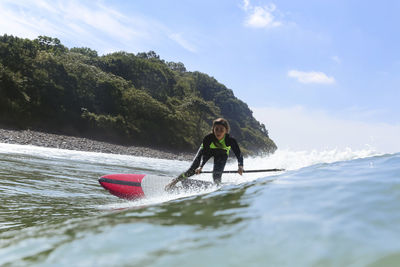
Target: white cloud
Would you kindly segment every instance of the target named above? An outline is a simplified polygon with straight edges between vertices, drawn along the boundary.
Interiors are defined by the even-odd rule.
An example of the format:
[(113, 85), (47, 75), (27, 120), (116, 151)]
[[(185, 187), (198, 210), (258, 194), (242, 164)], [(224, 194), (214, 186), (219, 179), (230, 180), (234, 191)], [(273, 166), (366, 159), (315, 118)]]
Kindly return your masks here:
[(252, 108), (255, 118), (266, 125), (270, 136), (277, 144), (281, 149), (307, 150), (346, 149), (344, 148), (359, 149), (372, 148), (378, 152), (385, 153), (393, 153), (400, 152), (400, 142), (397, 140), (400, 135), (400, 125), (383, 123), (372, 123), (350, 119), (337, 118), (324, 111), (307, 109), (301, 106), (295, 106), (286, 108), (269, 107), (259, 108)]
[(169, 38), (175, 41), (176, 42), (185, 49), (193, 53), (197, 52), (197, 50), (195, 46), (185, 39), (184, 39), (182, 35), (177, 33), (174, 33), (169, 35)]
[(277, 27), (282, 25), (282, 22), (277, 20), (274, 14), (276, 11), (276, 6), (272, 3), (266, 6), (252, 6), (249, 0), (243, 0), (243, 8), (247, 14), (247, 17), (244, 24), (249, 27), (258, 28), (272, 28)]
[(300, 83), (311, 84), (311, 83), (324, 84), (331, 84), (335, 83), (335, 79), (332, 77), (328, 77), (325, 73), (321, 72), (317, 72), (313, 71), (309, 72), (305, 72), (296, 70), (291, 70), (287, 73), (289, 77), (297, 79)]
[(0, 34), (10, 34), (21, 37), (33, 39), (40, 35), (45, 35), (59, 38), (65, 45), (69, 42), (76, 46), (86, 46), (98, 50), (100, 54), (117, 50), (142, 51), (152, 48), (161, 42), (160, 39), (170, 39), (175, 40), (176, 44), (190, 51), (195, 50), (193, 45), (190, 44), (181, 37), (176, 35), (171, 38), (169, 29), (156, 20), (146, 17), (137, 14), (133, 16), (118, 10), (109, 5), (105, 6), (104, 1), (92, 1), (84, 2), (73, 0), (56, 0), (20, 1), (2, 0), (0, 3)]
[(250, 1), (248, 0), (243, 0), (243, 8), (246, 12), (249, 8), (250, 6)]
[[(140, 24), (140, 21), (136, 21), (123, 16), (110, 7), (104, 9), (99, 2), (94, 2), (89, 6), (76, 1), (54, 1), (42, 0), (28, 2), (24, 1), (18, 2), (0, 2), (0, 17), (2, 17), (0, 25), (0, 34), (5, 33), (23, 37), (35, 38), (39, 35), (46, 35), (73, 40), (78, 43), (95, 44), (96, 48), (103, 45), (107, 46), (107, 39), (116, 40), (117, 43), (122, 44), (132, 41), (136, 37), (146, 35), (147, 28), (132, 27)], [(138, 31), (131, 30), (134, 28), (139, 28)]]
[(63, 21), (68, 21), (77, 26), (83, 27), (89, 30), (95, 30), (112, 38), (125, 41), (131, 41), (134, 37), (145, 35), (145, 28), (143, 33), (136, 31), (129, 25), (136, 24), (136, 23), (111, 8), (106, 9), (99, 5), (91, 6), (86, 6), (78, 2), (66, 2), (59, 11), (60, 15), (63, 17)]

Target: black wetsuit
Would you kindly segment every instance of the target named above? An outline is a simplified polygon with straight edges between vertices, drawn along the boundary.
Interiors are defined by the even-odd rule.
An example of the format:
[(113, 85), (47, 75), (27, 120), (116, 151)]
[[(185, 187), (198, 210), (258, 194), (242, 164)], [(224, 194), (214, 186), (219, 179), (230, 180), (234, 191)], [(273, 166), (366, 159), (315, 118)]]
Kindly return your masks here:
[(194, 159), (192, 164), (188, 170), (180, 175), (177, 179), (181, 180), (183, 185), (185, 186), (185, 181), (187, 181), (186, 177), (187, 178), (195, 174), (195, 170), (199, 167), (203, 167), (210, 158), (214, 156), (213, 178), (214, 182), (218, 184), (221, 183), (221, 178), (226, 162), (228, 158), (230, 149), (232, 149), (238, 161), (238, 166), (243, 166), (243, 157), (240, 150), (236, 140), (228, 135), (227, 133), (222, 140), (218, 140), (213, 133), (212, 133), (204, 137), (202, 144), (199, 149)]

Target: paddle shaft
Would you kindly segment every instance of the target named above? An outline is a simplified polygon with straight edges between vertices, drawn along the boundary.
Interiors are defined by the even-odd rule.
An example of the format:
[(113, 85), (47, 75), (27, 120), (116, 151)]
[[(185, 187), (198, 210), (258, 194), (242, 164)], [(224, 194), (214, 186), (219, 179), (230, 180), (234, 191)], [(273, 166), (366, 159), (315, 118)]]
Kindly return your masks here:
[[(283, 171), (286, 169), (262, 169), (260, 170), (243, 170), (243, 173), (247, 173), (264, 172), (272, 172), (279, 171)], [(233, 171), (234, 170), (230, 170), (228, 171), (224, 171), (221, 173), (235, 173), (239, 172), (237, 170)], [(200, 173), (213, 173), (213, 171), (203, 171)]]

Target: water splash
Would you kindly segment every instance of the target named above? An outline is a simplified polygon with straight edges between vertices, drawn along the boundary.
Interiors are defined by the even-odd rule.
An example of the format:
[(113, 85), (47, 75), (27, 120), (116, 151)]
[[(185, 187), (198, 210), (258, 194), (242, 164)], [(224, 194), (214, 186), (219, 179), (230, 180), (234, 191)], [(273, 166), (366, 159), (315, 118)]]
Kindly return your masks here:
[[(336, 149), (320, 151), (316, 150), (306, 151), (294, 151), (286, 149), (279, 149), (273, 154), (265, 156), (249, 157), (245, 159), (245, 169), (249, 170), (252, 169), (266, 169), (281, 168), (288, 171), (295, 170), (310, 166), (317, 164), (338, 162), (341, 161), (347, 161), (362, 158), (377, 156), (382, 154), (369, 147), (361, 150), (354, 150), (350, 148), (342, 149)], [(257, 179), (261, 177), (274, 176), (282, 172), (272, 172), (270, 173), (253, 173), (255, 174), (246, 173), (241, 177), (237, 175), (224, 175), (224, 181), (228, 181), (237, 184), (242, 182), (246, 182)], [(235, 170), (237, 167), (237, 163), (233, 160), (227, 164), (226, 169), (230, 169)]]
[[(96, 163), (101, 162), (103, 167), (97, 169), (99, 176), (112, 173), (137, 173), (150, 174), (171, 177), (176, 177), (179, 173), (184, 171), (190, 166), (190, 162), (162, 159), (158, 159), (93, 152), (77, 151), (53, 148), (49, 148), (26, 145), (4, 144), (0, 143), (0, 153), (22, 155), (51, 159), (62, 162), (67, 166), (71, 166)], [(343, 150), (336, 149), (321, 151), (314, 150), (308, 151), (277, 150), (274, 154), (268, 156), (250, 157), (245, 158), (245, 169), (266, 169), (281, 168), (291, 171), (317, 164), (351, 160), (380, 155), (370, 147), (362, 150), (352, 150), (350, 147)], [(175, 195), (165, 195), (148, 199), (132, 202), (122, 202), (117, 200), (105, 208), (122, 208), (160, 203), (200, 194), (197, 192), (186, 192)], [(271, 172), (269, 173), (246, 173), (242, 176), (235, 174), (224, 174), (223, 178), (223, 182), (227, 184), (240, 184), (253, 181), (261, 178), (279, 176), (283, 172)], [(225, 170), (233, 170), (237, 169), (237, 163), (234, 157), (228, 163)], [(193, 178), (206, 181), (212, 181), (211, 174), (203, 174)], [(212, 169), (212, 159), (203, 169)], [(217, 188), (213, 188), (204, 192), (207, 193), (217, 190)], [(98, 177), (92, 177), (97, 180)]]

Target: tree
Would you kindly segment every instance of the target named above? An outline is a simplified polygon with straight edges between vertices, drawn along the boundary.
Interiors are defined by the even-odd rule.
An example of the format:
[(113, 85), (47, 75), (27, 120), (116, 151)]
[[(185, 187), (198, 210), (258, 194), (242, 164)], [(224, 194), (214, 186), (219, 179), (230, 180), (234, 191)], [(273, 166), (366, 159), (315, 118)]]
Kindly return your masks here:
[(45, 36), (39, 36), (36, 40), (35, 38), (35, 42), (39, 45), (40, 49), (50, 51), (56, 54), (58, 54), (65, 53), (68, 49), (64, 46), (63, 46), (58, 38), (54, 38)]
[(246, 103), (235, 97), (233, 91), (228, 89), (214, 78), (206, 74), (198, 72), (187, 72), (183, 63), (165, 62), (153, 51), (135, 54), (121, 51), (99, 57), (96, 51), (86, 47), (66, 49), (57, 38), (41, 36), (34, 40), (24, 39), (3, 34), (0, 38), (0, 123), (12, 126), (38, 128), (45, 130), (79, 133), (96, 138), (106, 138), (114, 141), (148, 145), (189, 151), (197, 148), (202, 138), (210, 129), (212, 120), (218, 117), (226, 117), (230, 122), (233, 135), (237, 138), (245, 151), (262, 151), (273, 152), (277, 147), (268, 136), (268, 130), (254, 118)]
[(98, 56), (98, 55), (97, 51), (93, 50), (89, 48), (85, 47), (77, 48), (79, 47), (75, 47), (70, 49), (70, 52), (78, 53), (89, 57), (90, 58), (97, 58)]
[(210, 127), (209, 123), (213, 118), (217, 117), (220, 112), (218, 108), (211, 102), (207, 102), (202, 99), (197, 97), (193, 97), (185, 102), (184, 107), (189, 110), (195, 120), (196, 129), (195, 134), (195, 140), (200, 143), (205, 133), (209, 131)]
[(166, 63), (169, 68), (174, 71), (181, 73), (185, 73), (186, 71), (186, 69), (183, 63), (179, 62), (178, 63), (172, 62), (168, 62)]

